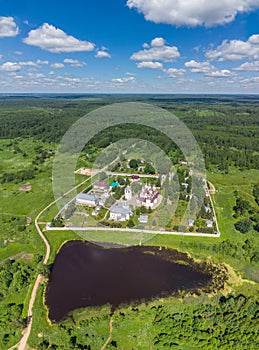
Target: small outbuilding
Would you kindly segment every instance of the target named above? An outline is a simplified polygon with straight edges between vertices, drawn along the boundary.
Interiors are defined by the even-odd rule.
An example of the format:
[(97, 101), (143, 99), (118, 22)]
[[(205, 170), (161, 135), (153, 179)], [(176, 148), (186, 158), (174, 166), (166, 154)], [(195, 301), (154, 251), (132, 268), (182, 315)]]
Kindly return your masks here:
[(213, 226), (213, 222), (211, 220), (207, 220), (206, 222), (206, 226), (209, 228), (212, 228)]
[(193, 219), (189, 219), (188, 222), (188, 226), (192, 227), (193, 225), (194, 227), (194, 220)]
[(146, 224), (148, 223), (148, 216), (146, 215), (141, 215), (138, 219), (139, 223)]
[(108, 191), (109, 189), (108, 183), (100, 181), (98, 181), (94, 183), (93, 188), (96, 190), (104, 191)]

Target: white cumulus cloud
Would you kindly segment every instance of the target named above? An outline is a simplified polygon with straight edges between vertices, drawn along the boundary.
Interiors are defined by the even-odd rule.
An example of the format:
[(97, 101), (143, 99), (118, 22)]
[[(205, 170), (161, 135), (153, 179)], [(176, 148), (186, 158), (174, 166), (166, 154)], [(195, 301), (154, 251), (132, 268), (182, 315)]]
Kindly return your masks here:
[(62, 61), (67, 64), (68, 64), (73, 67), (82, 67), (88, 65), (85, 62), (77, 60), (78, 59), (71, 59), (67, 58)]
[(26, 66), (31, 67), (35, 67), (39, 65), (35, 62), (31, 61), (25, 61), (23, 62), (22, 62), (17, 63), (21, 66), (25, 66), (26, 68)]
[(44, 74), (40, 73), (28, 73), (28, 76), (33, 79), (45, 78), (43, 77), (45, 77)]
[(213, 71), (209, 73), (206, 73), (206, 76), (214, 78), (222, 78), (234, 76), (234, 72), (233, 74), (230, 70), (225, 69), (223, 70)]
[(141, 61), (157, 61), (170, 62), (180, 57), (180, 54), (177, 47), (175, 46), (171, 46), (165, 45), (165, 40), (162, 38), (154, 38), (151, 42), (151, 47), (148, 49), (141, 50), (132, 54), (133, 55), (129, 58), (132, 60)]
[(165, 69), (164, 72), (165, 73), (169, 75), (169, 76), (173, 78), (181, 76), (185, 74), (185, 70), (184, 69), (170, 68), (169, 69)]
[(165, 23), (178, 26), (189, 26), (193, 27), (203, 25), (207, 26), (220, 25), (232, 22), (238, 13), (248, 12), (259, 7), (259, 0), (222, 0), (218, 1), (198, 0), (128, 0), (127, 5), (130, 9), (135, 8), (140, 12), (144, 14), (145, 19), (157, 23)]
[(47, 65), (50, 63), (46, 60), (41, 60), (39, 59), (35, 62), (39, 65)]
[(234, 70), (243, 71), (259, 71), (259, 60), (252, 62), (246, 62), (242, 64), (238, 67), (234, 68)]
[(247, 41), (237, 40), (224, 40), (221, 45), (220, 45), (214, 50), (210, 50), (206, 52), (206, 56), (211, 60), (226, 61), (233, 61), (240, 60), (246, 58), (255, 59), (259, 58), (259, 34), (251, 35)]
[(151, 46), (154, 47), (163, 47), (165, 44), (166, 43), (164, 38), (160, 37), (156, 37), (158, 38), (154, 38), (151, 42)]
[(13, 37), (17, 35), (19, 31), (19, 29), (15, 22), (13, 17), (4, 17), (0, 16), (0, 38), (3, 37)]
[(125, 83), (133, 81), (135, 81), (135, 78), (133, 77), (126, 77), (124, 78), (116, 78), (112, 79), (112, 82), (117, 83), (121, 83), (119, 84), (124, 83)]
[(250, 83), (255, 84), (253, 83), (258, 84), (259, 84), (259, 76), (257, 77), (250, 78), (246, 78), (242, 80), (241, 79), (241, 83), (246, 84), (252, 84)]
[(141, 68), (158, 69), (163, 69), (163, 64), (159, 62), (147, 61), (142, 61), (144, 62), (137, 63), (137, 68)]
[(39, 47), (44, 50), (46, 50), (54, 53), (69, 52), (91, 51), (94, 50), (95, 45), (88, 41), (82, 41), (70, 35), (66, 34), (63, 30), (59, 29), (54, 26), (47, 23), (44, 23), (42, 26), (36, 29), (29, 32), (27, 37), (23, 40), (26, 44), (34, 46)]
[(19, 63), (11, 62), (7, 62), (3, 63), (0, 67), (1, 70), (6, 71), (12, 72), (19, 71), (21, 69), (21, 65), (17, 64)]
[(52, 68), (59, 69), (64, 68), (64, 64), (62, 63), (54, 63), (49, 66)]
[(0, 69), (4, 71), (18, 71), (24, 67), (39, 67), (43, 65), (48, 65), (49, 62), (47, 61), (43, 61), (39, 59), (36, 61), (28, 61), (12, 62), (8, 61), (4, 63), (0, 66)]
[(193, 73), (207, 73), (213, 70), (214, 68), (210, 63), (205, 61), (206, 62), (198, 62), (194, 60), (191, 60), (185, 63), (185, 67), (189, 68)]
[(99, 52), (98, 50), (95, 56), (97, 58), (111, 58), (111, 55), (107, 52), (103, 50), (99, 50)]

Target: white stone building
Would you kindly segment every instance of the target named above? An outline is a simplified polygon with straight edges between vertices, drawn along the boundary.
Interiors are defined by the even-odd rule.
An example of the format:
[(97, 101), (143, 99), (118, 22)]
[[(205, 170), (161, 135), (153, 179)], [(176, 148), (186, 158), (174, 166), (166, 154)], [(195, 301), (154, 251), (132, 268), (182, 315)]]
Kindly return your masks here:
[(109, 219), (111, 220), (120, 221), (124, 221), (129, 220), (131, 215), (132, 215), (132, 211), (129, 204), (125, 201), (122, 201), (122, 202), (116, 205), (111, 206), (110, 211), (110, 215)]
[(95, 206), (97, 205), (99, 201), (98, 197), (92, 194), (82, 193), (81, 193), (77, 195), (76, 199), (76, 203), (81, 205), (90, 206)]
[(130, 185), (128, 185), (125, 189), (125, 199), (127, 200), (131, 200), (132, 198), (132, 189)]

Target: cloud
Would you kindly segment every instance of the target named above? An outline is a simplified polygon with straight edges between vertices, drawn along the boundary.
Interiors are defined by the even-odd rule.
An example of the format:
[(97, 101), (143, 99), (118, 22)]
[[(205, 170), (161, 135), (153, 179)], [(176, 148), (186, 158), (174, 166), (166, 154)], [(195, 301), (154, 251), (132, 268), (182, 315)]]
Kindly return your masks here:
[(164, 41), (166, 40), (161, 37), (156, 37), (158, 38), (154, 38), (151, 42), (151, 46), (154, 47), (162, 47), (164, 46), (166, 42)]
[(49, 66), (52, 68), (59, 69), (64, 68), (64, 64), (62, 63), (54, 63)]
[(170, 68), (168, 69), (164, 69), (163, 71), (171, 77), (173, 78), (178, 77), (184, 75), (186, 71), (184, 69)]
[(180, 57), (180, 54), (177, 47), (173, 46), (169, 46), (165, 45), (165, 40), (162, 38), (154, 38), (151, 42), (151, 48), (147, 49), (141, 50), (132, 54), (133, 55), (129, 58), (132, 60), (141, 61), (157, 61), (170, 62)]
[(124, 83), (135, 81), (135, 78), (131, 76), (131, 77), (120, 78), (116, 78), (112, 79), (112, 82), (117, 83), (121, 83), (119, 84)]
[(243, 71), (259, 71), (259, 60), (252, 62), (246, 62), (239, 66), (240, 67), (233, 68), (234, 70)]
[(45, 77), (44, 74), (40, 73), (28, 73), (28, 76), (33, 79), (45, 78), (43, 77)]
[(72, 36), (67, 34), (62, 30), (55, 27), (45, 22), (41, 27), (30, 31), (27, 38), (23, 39), (23, 42), (29, 45), (35, 46), (40, 48), (54, 53), (69, 52), (91, 51), (94, 50), (95, 45), (88, 41), (82, 41)]
[(48, 63), (50, 62), (46, 61), (37, 60), (36, 62), (32, 61), (11, 62), (10, 61), (3, 63), (0, 67), (1, 70), (6, 71), (12, 72), (13, 71), (18, 71), (23, 67), (38, 67), (44, 65), (48, 65)]
[(158, 69), (163, 69), (163, 64), (159, 62), (147, 61), (142, 61), (144, 62), (137, 63), (137, 68), (141, 68)]
[(86, 63), (82, 61), (83, 62), (79, 61), (80, 60), (66, 58), (66, 59), (63, 60), (64, 63), (69, 64), (71, 65), (69, 66), (76, 67), (82, 67), (87, 65)]
[(191, 60), (185, 63), (185, 67), (189, 68), (191, 72), (196, 73), (207, 73), (213, 70), (214, 68), (210, 63), (205, 61), (206, 62), (198, 62), (194, 60)]
[(210, 50), (206, 52), (206, 57), (211, 60), (226, 61), (233, 61), (240, 60), (246, 58), (255, 59), (259, 58), (259, 34), (255, 34), (249, 37), (248, 41), (236, 40), (224, 40), (221, 45), (220, 45), (214, 50)]
[(48, 65), (49, 62), (47, 61), (42, 61), (38, 59), (36, 62), (32, 61), (26, 61), (18, 62), (17, 64), (20, 66), (24, 66), (24, 67), (28, 66), (28, 67), (32, 66), (30, 67), (35, 67), (43, 65)]
[(215, 70), (215, 67), (210, 64), (210, 63), (205, 61), (203, 62), (198, 62), (194, 60), (191, 60), (187, 62), (186, 61), (185, 65), (188, 69), (189, 68), (192, 73), (203, 73), (206, 77), (219, 78), (232, 77), (236, 75), (230, 71), (226, 69), (220, 70)]
[(39, 59), (35, 62), (39, 65), (47, 65), (50, 63), (46, 60), (43, 61)]
[(225, 70), (213, 71), (209, 73), (204, 74), (209, 77), (216, 78), (222, 78), (234, 76), (235, 74), (230, 71), (226, 69)]
[(21, 66), (27, 66), (36, 67), (38, 64), (36, 62), (30, 61), (26, 61), (24, 62), (19, 62), (18, 64)]
[(14, 62), (6, 62), (4, 63), (0, 66), (0, 68), (1, 70), (6, 71), (12, 72), (19, 71), (21, 69), (21, 65), (18, 64)]
[(240, 81), (242, 84), (259, 84), (259, 76), (251, 78), (246, 78)]
[(97, 58), (111, 58), (111, 56), (108, 52), (101, 50), (97, 51), (97, 52), (95, 56)]
[(19, 31), (19, 29), (15, 22), (13, 17), (4, 17), (0, 16), (0, 38), (7, 37), (13, 37), (17, 35)]
[(135, 8), (140, 12), (144, 14), (145, 19), (157, 23), (164, 23), (179, 26), (189, 26), (194, 27), (203, 25), (207, 26), (220, 25), (232, 22), (238, 13), (248, 12), (259, 7), (259, 0), (223, 0), (217, 1), (195, 0), (150, 0), (128, 0), (127, 5), (130, 9)]

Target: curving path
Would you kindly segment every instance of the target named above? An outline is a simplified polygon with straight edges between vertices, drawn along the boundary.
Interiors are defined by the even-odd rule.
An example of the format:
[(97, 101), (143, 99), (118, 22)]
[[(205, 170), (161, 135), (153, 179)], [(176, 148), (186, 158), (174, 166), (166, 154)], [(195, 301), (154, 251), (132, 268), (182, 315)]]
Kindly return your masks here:
[[(20, 341), (15, 345), (8, 350), (18, 349), (19, 350), (26, 350), (27, 341), (30, 335), (31, 330), (32, 326), (33, 312), (33, 308), (39, 286), (42, 282), (44, 277), (39, 273), (34, 284), (32, 292), (29, 303), (28, 311), (27, 316), (27, 328), (23, 331), (23, 335)], [(68, 191), (62, 196), (53, 201), (39, 212), (34, 221), (37, 231), (39, 235), (43, 241), (46, 247), (46, 253), (43, 262), (44, 266), (48, 262), (50, 254), (50, 246), (46, 238), (41, 230), (39, 226), (40, 223), (38, 221), (41, 215), (48, 209), (55, 204), (61, 199), (65, 196), (79, 187), (92, 178), (90, 177)]]
[(217, 191), (216, 190), (215, 186), (209, 181), (208, 180), (209, 188), (209, 192), (212, 194), (216, 194)]
[(109, 324), (109, 336), (106, 341), (104, 345), (102, 346), (101, 350), (105, 350), (110, 341), (111, 341), (112, 337), (112, 333), (113, 327), (112, 325), (114, 321), (111, 317)]

